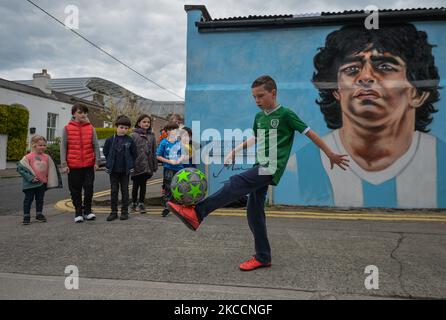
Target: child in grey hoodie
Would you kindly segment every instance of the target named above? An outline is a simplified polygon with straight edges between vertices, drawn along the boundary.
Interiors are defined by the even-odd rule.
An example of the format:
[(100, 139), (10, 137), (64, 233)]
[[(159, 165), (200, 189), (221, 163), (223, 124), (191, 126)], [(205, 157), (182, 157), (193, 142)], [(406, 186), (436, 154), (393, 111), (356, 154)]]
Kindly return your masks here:
[[(156, 156), (156, 140), (151, 128), (152, 124), (152, 120), (150, 116), (146, 114), (143, 114), (137, 119), (134, 130), (131, 136), (135, 143), (137, 151), (137, 157), (135, 161), (134, 171), (131, 178), (133, 182), (132, 193), (132, 199), (131, 210), (135, 212), (137, 208), (141, 213), (145, 213), (145, 208), (144, 204), (146, 192), (146, 183), (158, 169), (158, 162)], [(138, 197), (138, 190), (139, 192), (139, 200)]]

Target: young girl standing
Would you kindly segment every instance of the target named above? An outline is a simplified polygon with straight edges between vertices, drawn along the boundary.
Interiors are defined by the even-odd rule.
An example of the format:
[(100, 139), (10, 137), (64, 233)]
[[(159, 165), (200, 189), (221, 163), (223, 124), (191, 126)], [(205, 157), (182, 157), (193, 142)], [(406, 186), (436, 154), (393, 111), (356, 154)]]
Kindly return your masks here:
[(47, 222), (46, 218), (43, 214), (44, 195), (47, 189), (54, 188), (62, 188), (62, 182), (60, 174), (54, 162), (50, 156), (44, 153), (47, 147), (47, 140), (42, 136), (36, 135), (32, 137), (31, 142), (32, 152), (23, 157), (17, 165), (17, 170), (23, 178), (22, 190), (25, 194), (25, 198), (23, 204), (24, 215), (23, 224), (26, 225), (30, 224), (30, 212), (32, 203), (35, 198), (36, 204), (36, 220), (39, 222)]
[[(137, 151), (137, 157), (135, 161), (134, 171), (131, 178), (133, 182), (132, 195), (132, 201), (131, 210), (134, 211), (138, 208), (141, 213), (145, 213), (145, 208), (144, 204), (146, 192), (146, 183), (158, 169), (158, 162), (156, 156), (156, 140), (152, 130), (152, 121), (150, 115), (144, 114), (138, 118), (133, 132), (131, 136), (135, 143)], [(138, 197), (138, 190), (139, 192), (139, 200)]]

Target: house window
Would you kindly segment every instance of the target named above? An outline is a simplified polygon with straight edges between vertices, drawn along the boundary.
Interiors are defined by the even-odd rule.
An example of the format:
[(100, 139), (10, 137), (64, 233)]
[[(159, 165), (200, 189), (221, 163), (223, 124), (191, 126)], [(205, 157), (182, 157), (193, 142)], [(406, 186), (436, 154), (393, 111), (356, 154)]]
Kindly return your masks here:
[(48, 113), (47, 118), (47, 132), (46, 137), (49, 142), (51, 142), (55, 140), (56, 129), (57, 123), (58, 114), (50, 113)]

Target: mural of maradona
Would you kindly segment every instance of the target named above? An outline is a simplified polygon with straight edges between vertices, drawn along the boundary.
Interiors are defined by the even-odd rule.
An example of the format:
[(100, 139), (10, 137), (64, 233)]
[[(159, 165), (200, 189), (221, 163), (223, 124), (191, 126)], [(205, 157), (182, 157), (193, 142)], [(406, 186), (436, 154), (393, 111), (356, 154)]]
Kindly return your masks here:
[(446, 144), (429, 133), (429, 126), (434, 120), (434, 114), (437, 110), (434, 104), (439, 101), (439, 76), (432, 51), (433, 45), (429, 44), (427, 32), (419, 31), (413, 24), (405, 24), (382, 26), (378, 29), (367, 30), (362, 26), (345, 26), (327, 35), (324, 47), (319, 48), (314, 58), (315, 70), (312, 81), (319, 92), (318, 104), (328, 127), (334, 130), (322, 138), (338, 154), (348, 154), (350, 159), (350, 169), (346, 171), (336, 169), (330, 171), (328, 158), (310, 145), (306, 146), (297, 152), (298, 173), (301, 197), (308, 204), (356, 207), (429, 208), (446, 207)]

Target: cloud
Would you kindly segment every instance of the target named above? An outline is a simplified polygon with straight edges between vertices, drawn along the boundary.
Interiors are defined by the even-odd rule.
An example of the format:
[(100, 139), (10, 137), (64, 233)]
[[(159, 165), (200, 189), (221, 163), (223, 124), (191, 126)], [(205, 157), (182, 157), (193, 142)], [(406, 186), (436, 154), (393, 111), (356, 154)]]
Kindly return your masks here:
[[(133, 68), (183, 97), (186, 83), (186, 15), (184, 4), (205, 4), (213, 19), (238, 16), (305, 13), (325, 11), (362, 10), (371, 2), (358, 0), (337, 1), (331, 0), (297, 2), (293, 0), (281, 1), (235, 0), (224, 1), (172, 0), (120, 0), (116, 1), (98, 0), (94, 1), (84, 0), (56, 1), (50, 0), (32, 0), (63, 22), (67, 16), (64, 11), (67, 5), (76, 5), (79, 10), (79, 32)], [(26, 1), (2, 0), (0, 11), (0, 38), (2, 42), (0, 49), (0, 77), (12, 80), (31, 79), (32, 74), (46, 67), (53, 78), (78, 77), (101, 77), (117, 83), (147, 98), (157, 100), (178, 100), (178, 98), (160, 89), (119, 64), (78, 37)], [(390, 2), (383, 0), (372, 2), (380, 8), (408, 8), (419, 7), (416, 0)], [(423, 1), (423, 7), (441, 7), (444, 1)]]

